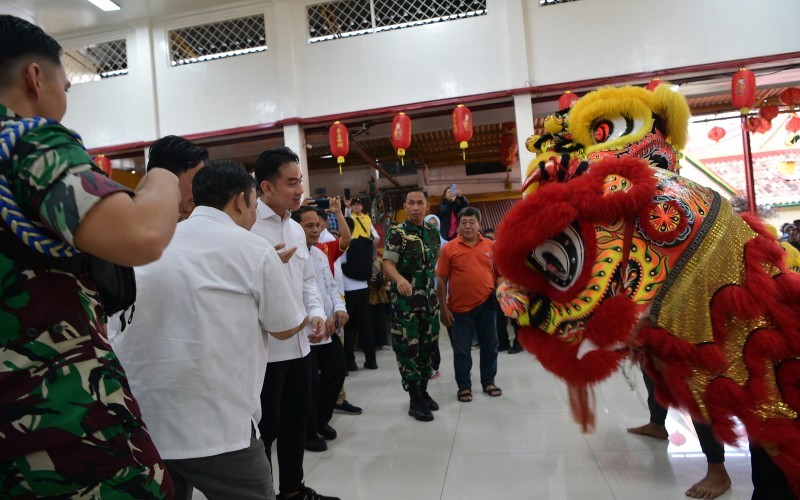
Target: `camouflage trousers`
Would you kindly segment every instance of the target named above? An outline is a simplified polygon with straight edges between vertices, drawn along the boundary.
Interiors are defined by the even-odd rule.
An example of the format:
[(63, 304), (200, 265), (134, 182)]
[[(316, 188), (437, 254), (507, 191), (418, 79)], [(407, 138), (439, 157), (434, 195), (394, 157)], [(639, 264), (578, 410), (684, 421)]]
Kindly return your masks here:
[(432, 367), (432, 357), (438, 342), (440, 325), (438, 310), (433, 312), (421, 311), (403, 311), (393, 307), (393, 314), (391, 328), (392, 346), (396, 356), (404, 390), (408, 391), (411, 388), (420, 387), (429, 380), (433, 372)]
[(0, 498), (29, 499), (44, 497), (62, 499), (76, 498), (121, 500), (156, 499), (172, 498), (174, 493), (172, 482), (145, 428), (138, 426), (112, 426), (74, 440), (64, 445), (33, 453), (8, 462), (0, 463)]

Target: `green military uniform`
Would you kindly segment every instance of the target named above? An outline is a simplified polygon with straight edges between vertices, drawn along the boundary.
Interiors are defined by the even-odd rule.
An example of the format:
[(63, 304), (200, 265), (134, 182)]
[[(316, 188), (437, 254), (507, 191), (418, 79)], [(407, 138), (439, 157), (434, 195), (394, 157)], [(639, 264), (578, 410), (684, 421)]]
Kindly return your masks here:
[(398, 293), (396, 283), (391, 283), (390, 300), (393, 314), (391, 331), (393, 348), (396, 355), (404, 389), (424, 387), (432, 373), (431, 359), (439, 334), (439, 307), (434, 284), (435, 268), (440, 249), (439, 231), (434, 226), (426, 222), (420, 227), (408, 220), (391, 228), (387, 233), (383, 258), (395, 263), (397, 270), (412, 285), (412, 296), (404, 296)]
[[(105, 315), (95, 284), (85, 277), (31, 266), (6, 255), (0, 250), (0, 487), (1, 497), (163, 498), (170, 495), (173, 486), (146, 429), (123, 370), (105, 335)], [(105, 196), (130, 190), (106, 177), (74, 136), (58, 123), (33, 128), (14, 146), (7, 178), (14, 198), (26, 217), (55, 238), (74, 245), (74, 235), (83, 217)], [(0, 125), (21, 118), (0, 104)], [(0, 231), (9, 232), (9, 228), (0, 221)]]

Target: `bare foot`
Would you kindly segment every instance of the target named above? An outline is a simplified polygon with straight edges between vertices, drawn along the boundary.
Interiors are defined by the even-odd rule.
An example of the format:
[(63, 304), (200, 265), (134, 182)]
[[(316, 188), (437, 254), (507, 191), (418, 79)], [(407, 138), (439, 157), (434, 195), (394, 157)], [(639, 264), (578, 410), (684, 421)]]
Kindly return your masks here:
[(655, 423), (651, 422), (643, 426), (633, 428), (629, 428), (626, 430), (630, 433), (652, 437), (658, 439), (664, 440), (668, 439), (668, 434), (665, 427)]
[(706, 476), (685, 492), (687, 497), (703, 499), (712, 499), (718, 497), (730, 488), (731, 484), (730, 478), (722, 462), (717, 464), (708, 464), (708, 468)]

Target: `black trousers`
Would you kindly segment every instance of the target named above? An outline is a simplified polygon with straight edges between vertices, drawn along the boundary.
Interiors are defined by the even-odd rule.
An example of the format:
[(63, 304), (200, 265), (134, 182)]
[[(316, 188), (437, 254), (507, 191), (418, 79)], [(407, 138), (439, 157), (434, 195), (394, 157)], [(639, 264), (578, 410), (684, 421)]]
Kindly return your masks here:
[(299, 491), (302, 486), (306, 422), (308, 418), (311, 386), (311, 357), (308, 355), (302, 358), (268, 363), (264, 384), (261, 394), (262, 418), (259, 424), (266, 455), (271, 464), (271, 448), (273, 441), (277, 440), (277, 455), (279, 466), (279, 484), (281, 492), (288, 493)]
[(496, 328), (498, 339), (498, 350), (503, 351), (508, 350), (511, 346), (507, 328), (508, 324), (508, 318), (503, 313), (495, 294), (493, 293), (490, 299), (495, 310), (496, 314)]
[(387, 303), (380, 303), (376, 304), (371, 304), (369, 307), (371, 312), (374, 343), (374, 347), (380, 347), (388, 345), (389, 318), (390, 312), (390, 305)]
[(333, 334), (330, 343), (311, 347), (311, 373), (310, 412), (307, 427), (308, 434), (313, 434), (321, 426), (330, 422), (336, 402), (344, 382), (347, 370), (343, 347), (338, 335)]
[(792, 492), (785, 474), (772, 460), (767, 452), (761, 447), (750, 443), (752, 478), (754, 489), (752, 500), (797, 500)]
[(376, 362), (372, 316), (369, 304), (369, 289), (366, 288), (358, 290), (345, 292), (345, 299), (346, 307), (349, 319), (345, 326), (345, 331), (344, 346), (346, 359), (348, 364), (355, 363), (354, 346), (355, 332), (358, 332), (360, 343), (365, 355), (365, 362), (369, 364)]

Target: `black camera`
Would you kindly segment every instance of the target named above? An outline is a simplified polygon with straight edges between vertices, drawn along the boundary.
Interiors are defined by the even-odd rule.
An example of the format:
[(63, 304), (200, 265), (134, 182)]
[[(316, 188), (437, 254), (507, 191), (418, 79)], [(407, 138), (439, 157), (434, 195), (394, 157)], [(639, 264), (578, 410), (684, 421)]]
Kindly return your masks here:
[(314, 200), (314, 204), (315, 204), (317, 208), (325, 209), (329, 209), (330, 205), (330, 200), (327, 198), (315, 198)]

